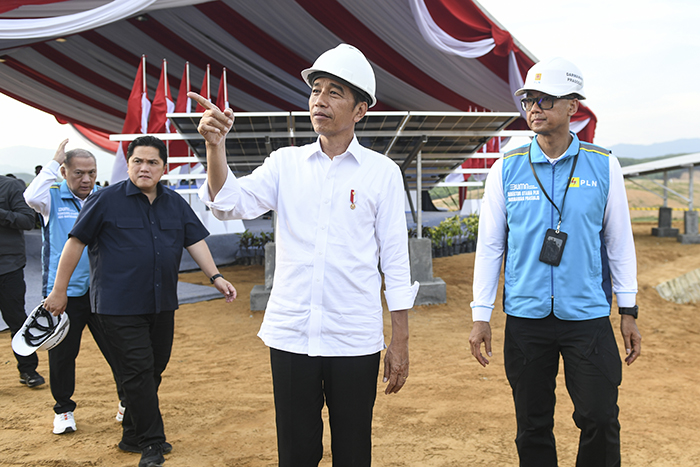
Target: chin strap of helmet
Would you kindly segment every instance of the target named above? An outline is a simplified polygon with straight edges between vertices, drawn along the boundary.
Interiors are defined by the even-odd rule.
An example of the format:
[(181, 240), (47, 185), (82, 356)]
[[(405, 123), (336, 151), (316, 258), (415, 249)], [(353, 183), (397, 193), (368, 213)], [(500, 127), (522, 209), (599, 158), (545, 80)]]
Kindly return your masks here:
[[(57, 326), (53, 319), (51, 313), (42, 306), (39, 306), (37, 311), (35, 312), (32, 320), (25, 330), (23, 336), (28, 345), (33, 346), (39, 345), (53, 334)], [(39, 334), (33, 334), (31, 330), (38, 330)], [(45, 320), (47, 324), (43, 324), (40, 320), (41, 319)]]

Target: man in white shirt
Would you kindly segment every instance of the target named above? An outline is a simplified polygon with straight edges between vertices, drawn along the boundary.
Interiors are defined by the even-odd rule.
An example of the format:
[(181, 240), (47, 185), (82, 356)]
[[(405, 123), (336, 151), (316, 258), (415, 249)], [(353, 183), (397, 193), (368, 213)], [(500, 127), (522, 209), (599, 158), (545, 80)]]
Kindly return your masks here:
[[(26, 189), (24, 197), (28, 205), (42, 216), (42, 296), (47, 297), (53, 288), (60, 256), (72, 228), (88, 196), (96, 190), (95, 184), (97, 167), (95, 157), (85, 149), (65, 150), (68, 138), (60, 143), (53, 159), (43, 168)], [(89, 265), (86, 250), (71, 278), (68, 291), (68, 304), (66, 311), (70, 318), (70, 329), (65, 339), (57, 346), (49, 351), (50, 379), (51, 392), (55, 400), (54, 434), (63, 434), (76, 431), (74, 412), (76, 404), (72, 399), (75, 387), (75, 362), (79, 352), (83, 329), (87, 326), (113, 371), (119, 392), (119, 384), (101, 326), (92, 310), (89, 297)], [(57, 182), (60, 174), (64, 181)]]
[(311, 145), (278, 149), (250, 175), (236, 180), (226, 164), (225, 139), (234, 122), (232, 109), (219, 109), (195, 93), (188, 94), (207, 109), (198, 126), (207, 143), (208, 181), (199, 194), (219, 219), (253, 219), (270, 210), (277, 211), (275, 278), (259, 337), (270, 347), (276, 414), (279, 460), (280, 467), (317, 466), (323, 456), (321, 412), (325, 397), (330, 415), (334, 466), (369, 466), (371, 462), (371, 422), (376, 393), (380, 354), (384, 344), (379, 263), (386, 286), (385, 296), (392, 320), (392, 339), (385, 356), (384, 382), (388, 382), (385, 394), (398, 393), (408, 377), (408, 310), (413, 305), (418, 284), (411, 287), (402, 177), (398, 166), (387, 157), (360, 146), (354, 134), (354, 126), (376, 102), (374, 71), (364, 55), (351, 45), (343, 44), (322, 54), (311, 67), (301, 73), (311, 90), (309, 105), (312, 124), (320, 138)]

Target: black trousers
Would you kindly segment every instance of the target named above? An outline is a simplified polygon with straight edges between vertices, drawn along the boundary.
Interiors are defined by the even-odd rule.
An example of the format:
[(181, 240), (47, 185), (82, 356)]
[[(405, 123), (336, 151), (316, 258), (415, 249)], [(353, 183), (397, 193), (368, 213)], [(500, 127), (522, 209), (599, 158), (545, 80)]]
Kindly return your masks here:
[(48, 351), (49, 358), (51, 391), (55, 401), (54, 410), (57, 414), (75, 410), (76, 404), (72, 399), (75, 388), (75, 361), (79, 353), (83, 330), (87, 326), (99, 348), (111, 368), (117, 387), (118, 396), (123, 399), (120, 382), (116, 372), (116, 367), (103, 331), (96, 314), (92, 313), (89, 292), (82, 296), (76, 297), (68, 297), (67, 307), (65, 311), (68, 315), (70, 320), (70, 328), (68, 333), (59, 345)]
[[(24, 279), (24, 269), (21, 268), (15, 271), (0, 275), (0, 311), (4, 320), (10, 329), (12, 338), (20, 330), (27, 317), (25, 310), (25, 299), (26, 285)], [(38, 357), (36, 353), (26, 356), (21, 356), (15, 353), (15, 357), (18, 363), (17, 367), (20, 373), (31, 373), (35, 371), (38, 365)], [(33, 309), (39, 303), (31, 305)]]
[(126, 401), (126, 408), (122, 425), (123, 432), (122, 440), (128, 444), (135, 445), (143, 449), (151, 445), (165, 442), (164, 425), (159, 407), (158, 390), (161, 380), (161, 375), (168, 363), (172, 347), (174, 327), (174, 311), (163, 311), (157, 314), (137, 315), (125, 315), (121, 316), (97, 314), (116, 364)]
[(517, 432), (516, 443), (520, 459), (520, 466), (546, 467), (557, 466), (556, 446), (553, 434), (556, 378), (559, 367), (559, 354), (563, 357), (566, 386), (575, 408), (573, 418), (581, 432), (576, 467), (611, 467), (620, 465), (620, 446), (617, 398), (622, 371), (621, 361), (611, 325), (608, 317), (584, 321), (563, 321), (551, 314), (543, 319), (525, 319), (508, 316), (506, 323), (504, 358), (506, 373), (512, 388), (517, 420)]
[(322, 436), (323, 432), (322, 409), (325, 401), (328, 407), (331, 433), (331, 448), (334, 467), (366, 467), (371, 465), (371, 430), (373, 409), (376, 397), (380, 353), (355, 357), (311, 357), (270, 348), (270, 353), (276, 413), (279, 467), (317, 467), (323, 455)]

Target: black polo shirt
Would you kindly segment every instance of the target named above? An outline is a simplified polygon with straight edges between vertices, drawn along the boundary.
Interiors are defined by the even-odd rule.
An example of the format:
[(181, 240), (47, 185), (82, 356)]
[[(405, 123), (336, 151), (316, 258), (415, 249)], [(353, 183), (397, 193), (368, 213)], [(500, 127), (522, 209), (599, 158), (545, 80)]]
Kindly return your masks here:
[(151, 205), (148, 198), (128, 179), (95, 192), (89, 197), (80, 213), (70, 234), (87, 245), (90, 263), (90, 291), (93, 308), (97, 313), (112, 315), (132, 315), (157, 313), (163, 310), (174, 310), (178, 308), (177, 292), (178, 272), (183, 249), (207, 237), (209, 233), (188, 204), (178, 193), (158, 185), (158, 194)]

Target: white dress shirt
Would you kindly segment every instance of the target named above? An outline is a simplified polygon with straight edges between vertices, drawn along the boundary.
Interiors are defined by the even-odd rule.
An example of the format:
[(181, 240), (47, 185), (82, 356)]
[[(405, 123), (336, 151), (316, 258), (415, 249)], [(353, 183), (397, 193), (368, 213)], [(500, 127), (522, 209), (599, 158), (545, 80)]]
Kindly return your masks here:
[(346, 152), (331, 159), (322, 152), (319, 141), (302, 147), (285, 147), (274, 152), (250, 175), (237, 179), (230, 171), (222, 189), (211, 202), (207, 185), (200, 188), (199, 196), (219, 219), (253, 219), (272, 209), (277, 212), (276, 237), (276, 263), (273, 288), (258, 336), (269, 346), (280, 350), (313, 356), (354, 356), (371, 354), (384, 349), (380, 264), (386, 287), (385, 295), (389, 311), (411, 309), (418, 289), (418, 282), (411, 287), (403, 183), (399, 167), (390, 158), (362, 147), (354, 137)]

